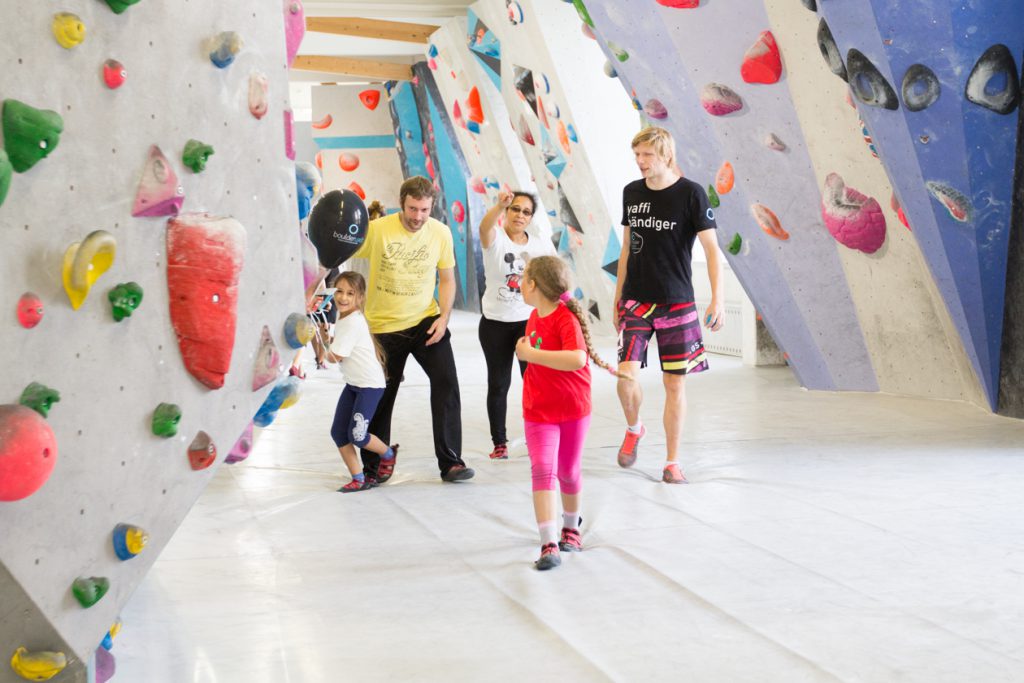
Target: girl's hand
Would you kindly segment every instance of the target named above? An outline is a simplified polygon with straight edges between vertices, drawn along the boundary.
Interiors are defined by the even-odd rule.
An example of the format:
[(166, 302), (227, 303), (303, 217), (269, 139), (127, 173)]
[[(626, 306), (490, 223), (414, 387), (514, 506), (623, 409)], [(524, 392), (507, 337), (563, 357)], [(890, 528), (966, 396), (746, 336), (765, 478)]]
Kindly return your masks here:
[(498, 203), (503, 209), (507, 209), (512, 203), (514, 196), (512, 192), (504, 189), (499, 191), (498, 196)]
[(522, 361), (529, 362), (529, 356), (533, 349), (532, 348), (529, 338), (524, 336), (517, 341), (515, 350), (517, 358)]

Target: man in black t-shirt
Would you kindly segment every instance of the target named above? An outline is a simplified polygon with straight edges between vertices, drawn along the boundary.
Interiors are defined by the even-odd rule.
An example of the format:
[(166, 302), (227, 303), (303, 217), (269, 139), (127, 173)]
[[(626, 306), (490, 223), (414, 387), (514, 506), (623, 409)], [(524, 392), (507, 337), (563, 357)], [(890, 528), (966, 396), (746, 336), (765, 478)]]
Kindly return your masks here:
[[(703, 324), (714, 332), (724, 324), (722, 271), (715, 233), (716, 221), (703, 187), (680, 176), (674, 161), (675, 147), (671, 134), (662, 128), (648, 127), (635, 136), (631, 145), (643, 178), (627, 185), (623, 192), (623, 243), (618, 268), (614, 323), (619, 333), (618, 350), (619, 372), (634, 376), (647, 362), (647, 348), (652, 335), (656, 334), (666, 396), (664, 414), (667, 456), (662, 479), (667, 483), (686, 483), (678, 464), (678, 447), (686, 412), (685, 375), (708, 369), (694, 297), (691, 266), (693, 244), (698, 238), (706, 254), (712, 297)], [(630, 468), (636, 460), (639, 441), (646, 432), (639, 415), (643, 395), (637, 381), (619, 380), (617, 390), (629, 426), (618, 454), (618, 465)]]

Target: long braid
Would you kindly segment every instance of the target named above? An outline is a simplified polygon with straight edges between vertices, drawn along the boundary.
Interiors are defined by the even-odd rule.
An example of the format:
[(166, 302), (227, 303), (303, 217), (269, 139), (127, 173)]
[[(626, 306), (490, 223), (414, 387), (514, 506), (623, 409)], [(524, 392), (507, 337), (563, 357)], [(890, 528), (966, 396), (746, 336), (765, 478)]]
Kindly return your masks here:
[[(562, 293), (568, 291), (570, 286), (568, 268), (562, 260), (553, 256), (540, 256), (530, 260), (527, 268), (530, 279), (534, 281), (544, 296), (553, 301), (558, 301)], [(592, 340), (584, 312), (579, 302), (575, 299), (570, 297), (565, 303), (566, 307), (570, 310), (579, 322), (584, 339), (587, 355), (598, 366), (619, 378), (633, 380), (632, 376), (620, 372), (613, 368), (600, 357), (593, 348)]]

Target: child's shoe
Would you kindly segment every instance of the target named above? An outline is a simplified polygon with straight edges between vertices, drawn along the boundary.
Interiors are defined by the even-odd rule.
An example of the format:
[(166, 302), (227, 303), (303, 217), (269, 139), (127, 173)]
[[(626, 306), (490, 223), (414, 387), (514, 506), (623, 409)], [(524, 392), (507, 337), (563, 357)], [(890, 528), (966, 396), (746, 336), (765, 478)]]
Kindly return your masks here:
[(627, 429), (617, 457), (619, 466), (625, 468), (632, 467), (637, 458), (638, 445), (640, 440), (646, 433), (646, 427), (642, 425), (639, 433)]
[(664, 468), (663, 473), (663, 482), (671, 484), (686, 484), (688, 482), (677, 463), (671, 463)]
[(535, 563), (535, 568), (540, 571), (548, 570), (560, 566), (561, 562), (558, 545), (554, 543), (548, 543), (542, 547), (540, 558)]
[(508, 451), (507, 444), (503, 443), (494, 446), (494, 450), (491, 452), (489, 456), (491, 460), (508, 459)]
[(580, 532), (578, 528), (573, 528), (563, 527), (561, 533), (561, 538), (558, 545), (560, 550), (566, 552), (581, 552), (583, 549)]
[(375, 484), (370, 477), (365, 477), (363, 481), (359, 481), (354, 479), (347, 484), (337, 489), (338, 492), (347, 493), (366, 490), (373, 488)]
[(384, 483), (392, 476), (396, 463), (399, 446), (398, 444), (392, 444), (390, 448), (393, 450), (393, 457), (388, 459), (381, 458), (378, 467), (376, 480), (380, 483)]

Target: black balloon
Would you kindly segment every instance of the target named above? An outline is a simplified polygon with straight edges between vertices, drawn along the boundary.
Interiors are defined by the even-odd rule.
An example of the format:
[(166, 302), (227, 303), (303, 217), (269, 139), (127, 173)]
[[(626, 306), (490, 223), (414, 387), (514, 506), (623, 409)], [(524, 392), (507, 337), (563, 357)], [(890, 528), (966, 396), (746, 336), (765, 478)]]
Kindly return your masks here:
[(365, 205), (358, 195), (347, 190), (334, 190), (323, 195), (312, 210), (308, 225), (308, 237), (316, 249), (320, 263), (328, 269), (335, 268), (348, 259), (360, 248), (366, 236), (368, 224), (368, 216)]

